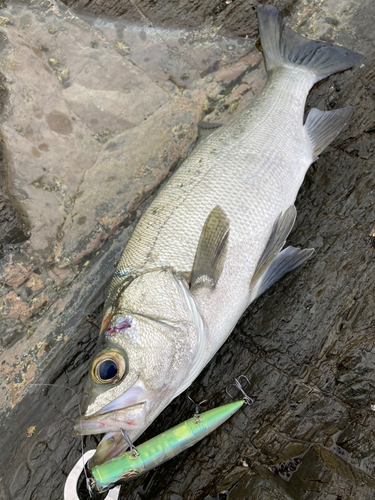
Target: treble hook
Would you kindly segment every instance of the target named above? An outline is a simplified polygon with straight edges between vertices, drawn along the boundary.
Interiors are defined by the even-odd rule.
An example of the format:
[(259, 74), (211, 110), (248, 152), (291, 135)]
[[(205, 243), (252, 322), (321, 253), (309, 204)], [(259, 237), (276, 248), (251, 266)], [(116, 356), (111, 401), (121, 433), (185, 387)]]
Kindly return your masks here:
[(195, 408), (194, 418), (195, 424), (198, 424), (202, 422), (202, 418), (200, 414), (200, 407), (201, 405), (206, 403), (208, 400), (203, 400), (199, 403), (197, 403), (189, 396), (187, 396), (190, 401), (194, 404)]
[(128, 452), (128, 455), (129, 459), (133, 460), (137, 459), (140, 455), (140, 454), (137, 449), (132, 442), (129, 437), (125, 430), (121, 428), (120, 430), (123, 437), (127, 443), (129, 445), (130, 449)]
[(248, 396), (240, 382), (241, 378), (243, 378), (247, 381), (246, 385), (250, 384), (249, 380), (248, 379), (245, 375), (241, 375), (237, 378), (234, 377), (234, 384), (231, 384), (226, 387), (226, 392), (231, 399), (233, 399), (233, 396), (229, 393), (228, 388), (233, 387), (237, 388), (241, 393), (242, 393), (243, 397), (244, 404), (250, 405), (254, 403), (254, 400), (249, 396)]

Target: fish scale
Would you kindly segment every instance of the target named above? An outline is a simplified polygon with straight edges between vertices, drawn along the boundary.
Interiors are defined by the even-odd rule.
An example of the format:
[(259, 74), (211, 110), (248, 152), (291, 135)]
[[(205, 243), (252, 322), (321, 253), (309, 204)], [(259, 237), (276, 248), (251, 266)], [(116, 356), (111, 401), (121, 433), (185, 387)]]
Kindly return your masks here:
[[(292, 69), (281, 69), (270, 78), (264, 90), (265, 97), (260, 105), (255, 103), (244, 113), (209, 136), (183, 164), (151, 204), (139, 222), (118, 265), (119, 270), (130, 269), (143, 269), (166, 266), (182, 273), (191, 271), (197, 244), (203, 225), (210, 211), (218, 204), (224, 209), (230, 221), (230, 247), (246, 235), (246, 239), (260, 242), (246, 257), (254, 269), (277, 213), (293, 203), (306, 170), (312, 160), (312, 149), (302, 126), (304, 103), (308, 90), (314, 80), (314, 74)], [(246, 173), (263, 179), (262, 186), (255, 187), (243, 182)], [(303, 159), (293, 151), (296, 136), (301, 140), (303, 150), (311, 151)], [(275, 117), (272, 111), (279, 102), (280, 113)], [(253, 161), (246, 160), (246, 152), (251, 150)], [(246, 217), (240, 217), (242, 206), (246, 206)], [(270, 157), (269, 161), (264, 157), (265, 150)], [(293, 84), (285, 84), (293, 78)]]
[[(333, 73), (352, 67), (362, 57), (346, 49), (318, 41), (309, 41), (285, 27), (277, 8), (260, 4), (258, 11), (260, 34), (267, 71), (267, 83), (262, 91), (243, 112), (203, 140), (159, 192), (140, 219), (121, 257), (107, 297), (97, 351), (93, 359), (82, 405), (85, 415), (74, 427), (78, 434), (106, 433), (91, 462), (93, 466), (121, 454), (126, 446), (120, 431), (125, 430), (133, 441), (143, 432), (172, 399), (188, 387), (225, 341), (248, 305), (285, 274), (305, 262), (312, 254), (312, 249), (282, 248), (297, 216), (294, 202), (308, 167), (334, 138), (351, 116), (353, 109), (347, 108), (326, 112), (312, 109), (303, 125), (304, 109), (307, 95), (313, 84)], [(110, 375), (101, 366), (111, 366)]]

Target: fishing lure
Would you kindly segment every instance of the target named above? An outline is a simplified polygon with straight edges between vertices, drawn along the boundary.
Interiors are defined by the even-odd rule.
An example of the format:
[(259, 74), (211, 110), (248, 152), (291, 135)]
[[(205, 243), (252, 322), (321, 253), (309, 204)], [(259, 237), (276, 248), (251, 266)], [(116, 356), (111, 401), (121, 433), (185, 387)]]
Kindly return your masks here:
[(105, 463), (94, 467), (91, 472), (96, 483), (95, 487), (99, 492), (103, 492), (120, 480), (129, 480), (138, 476), (156, 467), (177, 455), (195, 444), (213, 431), (223, 423), (237, 411), (245, 402), (241, 400), (204, 412), (197, 419), (197, 414), (192, 418), (185, 421), (142, 444), (136, 450), (134, 447), (124, 454)]

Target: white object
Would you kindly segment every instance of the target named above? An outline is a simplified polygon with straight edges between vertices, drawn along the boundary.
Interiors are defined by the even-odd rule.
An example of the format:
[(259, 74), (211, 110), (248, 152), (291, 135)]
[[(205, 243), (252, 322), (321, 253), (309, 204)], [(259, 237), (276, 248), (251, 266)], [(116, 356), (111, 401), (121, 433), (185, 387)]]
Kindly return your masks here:
[[(77, 493), (77, 483), (83, 469), (86, 464), (95, 453), (95, 450), (89, 450), (79, 459), (69, 474), (65, 484), (64, 491), (64, 500), (80, 500)], [(106, 497), (105, 496), (106, 500), (118, 500), (119, 495), (121, 486), (117, 486), (109, 491)]]

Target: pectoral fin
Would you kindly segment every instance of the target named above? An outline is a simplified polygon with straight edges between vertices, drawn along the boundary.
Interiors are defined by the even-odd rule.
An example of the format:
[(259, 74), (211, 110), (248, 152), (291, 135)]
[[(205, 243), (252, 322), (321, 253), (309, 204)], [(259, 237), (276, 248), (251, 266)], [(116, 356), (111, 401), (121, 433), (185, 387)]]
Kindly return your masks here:
[(302, 249), (289, 246), (278, 254), (261, 277), (257, 281), (251, 291), (250, 302), (254, 300), (286, 274), (300, 265), (312, 255), (315, 249)]
[(193, 265), (191, 277), (191, 288), (196, 287), (203, 283), (212, 287), (216, 286), (222, 272), (225, 260), (227, 250), (229, 231), (229, 221), (226, 215), (220, 206), (216, 206), (210, 213), (205, 222), (199, 240)]

